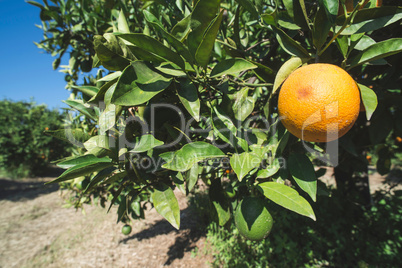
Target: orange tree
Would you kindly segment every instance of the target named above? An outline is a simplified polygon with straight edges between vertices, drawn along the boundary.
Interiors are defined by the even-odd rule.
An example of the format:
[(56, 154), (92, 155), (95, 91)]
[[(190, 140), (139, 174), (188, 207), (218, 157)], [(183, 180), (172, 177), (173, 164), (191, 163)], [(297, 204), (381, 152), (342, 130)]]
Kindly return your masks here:
[[(74, 94), (66, 102), (74, 112), (73, 126), (50, 133), (73, 142), (80, 148), (74, 156), (59, 161), (58, 165), (67, 170), (51, 183), (65, 183), (84, 176), (88, 183), (83, 190), (78, 190), (75, 206), (92, 199), (109, 206), (118, 205), (118, 220), (126, 223), (144, 216), (145, 205), (150, 204), (176, 228), (180, 228), (180, 209), (173, 188), (187, 194), (192, 192), (200, 179), (207, 185), (211, 211), (220, 225), (228, 224), (241, 201), (250, 196), (264, 201), (267, 208), (273, 203), (315, 220), (312, 202), (319, 202), (318, 194), (325, 194), (325, 186), (317, 180), (323, 170), (316, 171), (313, 164), (334, 166), (338, 188), (349, 198), (355, 181), (352, 177), (364, 177), (367, 181), (368, 151), (381, 174), (389, 171), (391, 160), (400, 147), (388, 142), (391, 136), (400, 137), (400, 77), (401, 73), (399, 53), (402, 49), (402, 39), (394, 36), (402, 18), (402, 9), (385, 0), (382, 7), (376, 7), (377, 1), (354, 1), (352, 10), (346, 7), (344, 1), (239, 0), (159, 1), (67, 1), (56, 0), (42, 4), (28, 1), (40, 8), (45, 36), (38, 46), (59, 56), (55, 63), (56, 68), (65, 52), (70, 52), (69, 65), (64, 67), (69, 87)], [(360, 92), (362, 112), (351, 130), (342, 137), (331, 142), (308, 142), (296, 138), (282, 125), (277, 103), (282, 84), (290, 74), (301, 66), (313, 63), (329, 63), (343, 68), (356, 80)], [(258, 216), (243, 212), (247, 227), (251, 230)], [(96, 78), (88, 74), (80, 84), (79, 73), (92, 70), (88, 61), (97, 72)], [(367, 197), (367, 185), (357, 195)], [(343, 114), (348, 107), (343, 107), (338, 114)], [(304, 76), (306, 82), (314, 77)]]

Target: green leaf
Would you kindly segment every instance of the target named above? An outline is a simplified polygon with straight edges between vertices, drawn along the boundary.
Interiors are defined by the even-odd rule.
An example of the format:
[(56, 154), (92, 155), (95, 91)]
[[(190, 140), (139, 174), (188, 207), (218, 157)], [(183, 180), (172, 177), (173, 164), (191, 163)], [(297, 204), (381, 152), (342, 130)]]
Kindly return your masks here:
[(195, 56), (196, 61), (204, 68), (208, 65), (215, 42), (220, 26), (223, 16), (223, 11), (224, 13), (223, 9), (218, 16), (211, 22), (211, 26), (207, 29), (196, 51)]
[(78, 164), (68, 169), (64, 172), (56, 179), (46, 183), (47, 184), (53, 183), (57, 183), (73, 179), (82, 176), (90, 174), (96, 171), (102, 170), (106, 167), (112, 166), (113, 164), (109, 162), (97, 162), (95, 163), (89, 163), (91, 164), (86, 163)]
[(299, 187), (304, 191), (311, 197), (314, 202), (316, 201), (317, 185), (317, 181), (316, 179), (314, 167), (310, 160), (306, 155), (302, 154), (294, 154), (294, 153), (289, 156), (288, 163), (288, 168), (293, 178)]
[(130, 34), (114, 33), (119, 37), (133, 44), (138, 47), (156, 55), (165, 60), (174, 63), (183, 69), (185, 68), (184, 62), (180, 55), (173, 51), (169, 48), (164, 45), (157, 40), (151, 37), (141, 33), (132, 33)]
[(117, 182), (128, 175), (127, 171), (120, 171), (118, 172), (117, 172), (113, 174), (107, 179), (101, 183), (99, 184), (112, 184), (116, 182)]
[(121, 76), (122, 72), (120, 71), (115, 71), (117, 72), (113, 72), (97, 80), (97, 82), (108, 82), (116, 80)]
[(255, 72), (254, 73), (259, 77), (259, 79), (263, 80), (263, 81), (268, 83), (272, 81), (275, 75), (275, 71), (268, 67), (264, 65), (254, 61), (250, 60), (249, 62), (250, 62), (257, 66), (257, 68), (252, 70)]
[(210, 0), (206, 1), (202, 0), (197, 2), (191, 15), (190, 29), (191, 27), (192, 31), (188, 34), (187, 41), (190, 52), (195, 58), (196, 53), (204, 37), (205, 32), (211, 23), (216, 17), (216, 15), (219, 9), (220, 4), (220, 0)]
[(97, 116), (92, 108), (88, 104), (84, 104), (82, 100), (64, 100), (62, 101), (71, 107), (71, 108), (75, 109), (80, 112), (84, 115), (96, 121), (98, 120)]
[(285, 62), (280, 68), (275, 78), (272, 95), (273, 94), (274, 94), (289, 75), (303, 64), (307, 60), (297, 57), (292, 57), (292, 58)]
[(358, 84), (360, 90), (362, 101), (366, 111), (366, 116), (367, 120), (370, 120), (372, 115), (376, 109), (377, 107), (378, 102), (377, 97), (374, 91), (371, 89), (361, 84)]
[(106, 135), (98, 135), (92, 137), (84, 143), (84, 146), (88, 151), (92, 149), (100, 147), (101, 148), (109, 149), (109, 137)]
[(292, 20), (294, 20), (294, 15), (293, 0), (283, 0), (283, 3), (285, 7), (287, 12)]
[[(106, 105), (110, 104), (110, 98), (108, 99), (105, 98), (105, 94), (107, 93), (110, 88), (115, 88), (117, 82), (117, 78), (107, 82), (103, 85), (102, 86), (97, 94), (90, 99), (87, 103), (90, 103), (99, 104), (100, 101), (105, 101), (105, 102)], [(119, 77), (121, 74), (121, 72), (117, 72), (120, 73)]]
[(275, 10), (269, 13), (261, 14), (261, 17), (263, 20), (267, 25), (271, 25), (278, 26), (279, 20), (279, 13), (277, 9), (277, 5), (276, 4)]
[(194, 60), (189, 51), (187, 47), (185, 47), (183, 43), (178, 40), (175, 36), (167, 32), (163, 27), (163, 26), (159, 20), (150, 12), (146, 10), (143, 11), (144, 15), (144, 16), (148, 23), (150, 23), (155, 30), (157, 30), (176, 51), (178, 53), (185, 59), (189, 62), (192, 63)]
[(216, 211), (218, 217), (219, 225), (222, 226), (226, 224), (229, 220), (231, 215), (230, 210), (230, 205), (224, 193), (224, 191), (221, 184), (221, 180), (219, 178), (215, 178), (217, 179), (212, 180), (211, 185), (209, 189), (209, 198), (213, 205)]
[(117, 40), (113, 40), (113, 43), (108, 42), (103, 36), (96, 35), (94, 38), (94, 48), (96, 52), (96, 55), (104, 67), (109, 70), (116, 71), (120, 71), (127, 67), (131, 61), (123, 56), (123, 52), (120, 47)]
[(80, 91), (86, 95), (90, 97), (92, 97), (96, 95), (99, 91), (99, 88), (92, 86), (74, 86), (74, 85), (71, 87)]
[(278, 172), (281, 167), (280, 163), (279, 162), (278, 158), (276, 158), (264, 169), (259, 170), (257, 174), (257, 178), (268, 178), (274, 175)]
[(253, 153), (243, 152), (245, 153), (237, 154), (233, 154), (233, 155), (230, 159), (230, 164), (237, 176), (239, 181), (243, 181), (241, 180), (253, 169), (259, 166), (262, 160), (260, 157)]
[(82, 143), (88, 140), (91, 136), (83, 130), (79, 128), (75, 129), (67, 128), (64, 129), (54, 130), (45, 131), (44, 134), (52, 136), (58, 138), (58, 139), (73, 143), (74, 144), (78, 143)]
[(187, 76), (186, 72), (185, 72), (177, 67), (175, 64), (174, 67), (171, 63), (167, 62), (164, 62), (159, 65), (160, 66), (155, 66), (155, 69), (159, 71), (164, 74), (166, 74), (170, 76), (174, 76), (178, 78), (185, 77)]
[(347, 58), (348, 52), (348, 51), (350, 48), (349, 40), (348, 36), (338, 36), (338, 38), (336, 38), (336, 43), (338, 47), (344, 58)]
[(304, 0), (283, 0), (283, 3), (285, 6), (290, 18), (299, 26), (304, 29), (309, 29), (308, 22), (308, 20), (305, 7)]
[(173, 181), (173, 182), (177, 188), (181, 191), (181, 193), (185, 195), (186, 194), (186, 190), (184, 182), (184, 180), (183, 176), (181, 172), (177, 172), (176, 174), (171, 176)]
[(392, 38), (372, 45), (362, 51), (351, 60), (349, 69), (362, 64), (390, 56), (398, 53), (402, 51), (402, 38)]
[(240, 73), (241, 72), (257, 68), (258, 66), (244, 59), (240, 58), (231, 58), (233, 59), (228, 59), (218, 62), (212, 70), (210, 76), (211, 78), (214, 77), (222, 76), (227, 75), (235, 75)]
[(98, 121), (99, 129), (100, 133), (104, 133), (108, 130), (112, 128), (115, 124), (116, 123), (117, 111), (118, 107), (116, 105), (112, 104), (108, 104), (106, 107), (106, 108), (101, 114)]
[(146, 63), (141, 61), (135, 61), (130, 64), (123, 72), (117, 83), (116, 88), (112, 97), (112, 103), (125, 106), (136, 106), (144, 103), (148, 101), (153, 97), (167, 88), (171, 82), (171, 78), (168, 78), (161, 74)]
[(238, 137), (237, 129), (230, 118), (224, 114), (222, 110), (218, 107), (214, 106), (212, 115), (213, 125), (213, 130), (216, 135), (225, 142), (230, 144), (234, 147), (240, 146), (244, 151), (248, 151), (248, 145), (245, 140)]
[[(308, 16), (307, 11), (305, 5), (305, 1), (303, 0), (299, 0), (298, 3), (297, 8), (300, 8), (303, 15), (303, 20), (299, 14), (301, 12), (296, 13), (295, 16), (295, 22), (296, 20), (301, 27), (305, 29), (310, 29), (309, 19)], [(299, 16), (300, 18), (299, 20), (298, 18)], [(328, 0), (330, 1), (332, 0)], [(297, 4), (297, 1), (296, 2)], [(300, 20), (300, 23), (299, 21)]]
[(164, 144), (164, 142), (156, 139), (153, 135), (149, 134), (147, 134), (142, 136), (138, 139), (140, 140), (136, 142), (133, 149), (128, 152), (134, 153), (138, 153), (145, 152), (151, 149)]
[(180, 81), (180, 84), (174, 84), (177, 86), (176, 89), (177, 92), (180, 100), (185, 108), (194, 119), (198, 122), (200, 119), (200, 101), (198, 97), (198, 92), (197, 88), (191, 80), (187, 79), (184, 81)]
[(165, 184), (161, 183), (156, 185), (152, 194), (153, 204), (157, 212), (167, 220), (171, 225), (177, 229), (181, 228), (180, 227), (180, 211), (178, 202), (174, 194), (172, 189)]
[[(376, 30), (380, 29), (389, 25), (402, 19), (402, 7), (385, 6), (378, 8), (367, 8), (360, 10), (357, 12), (352, 25), (351, 25), (341, 32), (341, 35), (350, 35), (358, 33), (370, 32)], [(342, 16), (337, 19), (337, 25), (343, 25), (345, 18), (346, 17)], [(336, 33), (342, 27), (343, 26), (336, 26)]]
[(282, 30), (278, 28), (274, 27), (273, 27), (276, 37), (279, 43), (283, 50), (285, 50), (288, 54), (302, 58), (310, 58), (310, 56), (306, 49), (301, 46), (300, 44), (295, 41)]
[(85, 190), (84, 193), (85, 194), (87, 193), (96, 186), (103, 180), (110, 175), (118, 168), (114, 166), (111, 166), (99, 171), (91, 180)]
[(372, 38), (366, 35), (363, 35), (359, 40), (357, 44), (355, 45), (355, 49), (360, 51), (364, 50), (370, 46), (376, 43), (376, 41), (372, 39)]
[(252, 16), (250, 17), (253, 19), (257, 19), (259, 15), (255, 5), (254, 4), (251, 0), (236, 0), (244, 9), (251, 13)]
[(236, 119), (242, 122), (251, 114), (254, 109), (254, 107), (255, 101), (253, 97), (249, 96), (248, 95), (249, 88), (245, 87), (243, 87), (240, 91), (236, 93), (235, 98), (235, 100), (232, 107), (233, 111), (233, 113)]
[(339, 2), (338, 1), (328, 0), (320, 0), (320, 6), (325, 12), (327, 16), (330, 23), (333, 24), (335, 21), (338, 14), (339, 4)]
[(190, 31), (191, 14), (190, 14), (177, 23), (173, 28), (171, 32), (172, 32), (172, 35), (176, 37), (178, 39), (183, 42), (183, 41), (187, 36)]
[(171, 151), (167, 152), (159, 154), (159, 158), (160, 156), (163, 160), (164, 161), (167, 163), (171, 162), (173, 160), (175, 153), (175, 151)]
[(290, 17), (287, 11), (282, 11), (278, 12), (278, 24), (283, 28), (291, 30), (300, 30), (301, 28), (301, 27), (294, 23), (293, 19)]
[[(314, 18), (313, 30), (312, 31), (313, 39), (313, 43), (317, 50), (319, 51), (320, 49), (327, 39), (329, 31), (330, 31), (332, 24), (328, 18), (328, 11), (323, 8), (319, 8)], [(338, 1), (330, 1), (324, 0), (322, 1), (329, 2), (335, 2), (337, 6)]]
[(196, 184), (198, 180), (199, 171), (199, 167), (198, 163), (195, 163), (186, 173), (187, 188), (189, 192), (193, 189)]
[(61, 168), (66, 169), (70, 168), (79, 164), (88, 164), (104, 162), (111, 162), (111, 159), (107, 157), (99, 158), (93, 155), (82, 155), (72, 158), (70, 158), (58, 163), (57, 166)]
[(122, 10), (119, 12), (118, 23), (117, 27), (119, 32), (124, 33), (130, 33), (130, 30), (125, 16), (123, 10)]
[(199, 141), (200, 142), (195, 142), (184, 145), (180, 150), (176, 151), (172, 159), (161, 167), (172, 170), (179, 171), (183, 172), (189, 170), (195, 163), (211, 158), (224, 157), (225, 155), (221, 150), (214, 146), (208, 143)]
[(306, 199), (299, 195), (297, 191), (288, 186), (279, 183), (273, 182), (265, 182), (258, 185), (258, 189), (264, 194), (264, 196), (281, 206), (285, 208), (295, 212), (301, 215), (309, 217), (315, 221), (316, 219), (314, 212), (311, 206)]

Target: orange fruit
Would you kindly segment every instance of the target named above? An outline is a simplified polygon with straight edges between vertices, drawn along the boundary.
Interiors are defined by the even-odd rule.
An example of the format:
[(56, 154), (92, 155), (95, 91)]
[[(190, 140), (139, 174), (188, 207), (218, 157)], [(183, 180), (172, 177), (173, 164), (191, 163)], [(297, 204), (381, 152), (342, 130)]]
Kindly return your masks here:
[(397, 138), (396, 136), (396, 140), (399, 144), (400, 143), (402, 142), (402, 138), (398, 136)]
[(278, 105), (278, 111), (283, 124), (288, 130), (291, 133), (302, 140), (314, 142), (327, 142), (335, 140), (347, 133), (354, 124), (359, 114), (360, 106), (360, 92), (357, 84), (349, 74), (339, 67), (331, 64), (326, 64), (318, 63), (303, 66), (295, 70), (284, 82), (279, 92)]

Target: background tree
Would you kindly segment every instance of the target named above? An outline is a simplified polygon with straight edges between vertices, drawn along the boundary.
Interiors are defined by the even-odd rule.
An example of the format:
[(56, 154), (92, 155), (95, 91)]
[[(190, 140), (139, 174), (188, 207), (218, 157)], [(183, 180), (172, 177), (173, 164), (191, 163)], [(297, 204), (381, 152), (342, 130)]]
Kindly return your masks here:
[(33, 102), (14, 102), (7, 100), (2, 100), (0, 103), (0, 160), (1, 172), (13, 178), (18, 178), (30, 176), (43, 175), (46, 171), (51, 161), (54, 161), (71, 154), (71, 144), (67, 142), (61, 142), (55, 138), (50, 136), (44, 135), (44, 131), (51, 129), (57, 129), (62, 127), (64, 116), (58, 110), (49, 110), (45, 105), (37, 105)]

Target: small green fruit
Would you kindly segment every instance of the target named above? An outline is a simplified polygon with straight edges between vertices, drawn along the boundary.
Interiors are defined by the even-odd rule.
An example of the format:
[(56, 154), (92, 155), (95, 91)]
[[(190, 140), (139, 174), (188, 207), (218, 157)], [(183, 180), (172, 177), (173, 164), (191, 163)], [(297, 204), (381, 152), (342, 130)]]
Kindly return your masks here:
[(273, 223), (273, 219), (266, 207), (265, 203), (263, 199), (258, 197), (246, 197), (239, 203), (234, 216), (235, 224), (240, 233), (241, 234), (248, 239), (257, 241), (265, 238), (270, 232), (272, 228)]
[(123, 226), (122, 229), (122, 233), (125, 235), (129, 235), (131, 233), (132, 229), (133, 228), (129, 225), (127, 224)]

